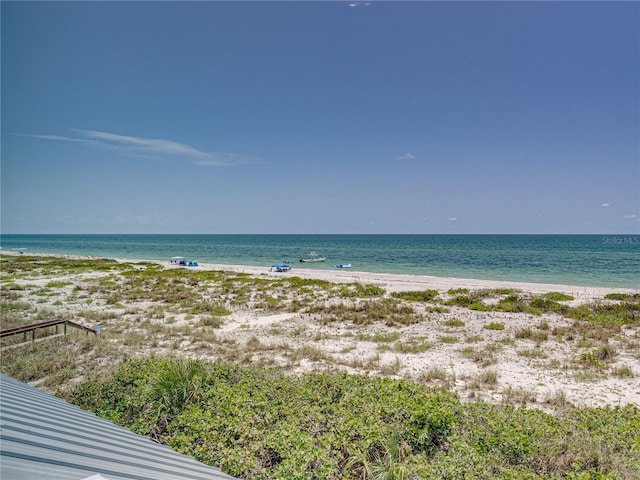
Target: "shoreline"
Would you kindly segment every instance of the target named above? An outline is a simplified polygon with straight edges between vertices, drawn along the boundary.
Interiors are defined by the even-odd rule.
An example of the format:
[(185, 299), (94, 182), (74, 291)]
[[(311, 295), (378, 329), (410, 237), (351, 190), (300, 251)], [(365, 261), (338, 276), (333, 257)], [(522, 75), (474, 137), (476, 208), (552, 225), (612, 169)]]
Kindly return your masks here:
[[(406, 290), (425, 290), (429, 289), (444, 290), (460, 288), (477, 289), (511, 288), (533, 293), (559, 292), (582, 297), (598, 298), (610, 293), (640, 293), (640, 289), (609, 287), (596, 287), (560, 284), (477, 279), (407, 274), (375, 273), (369, 272), (350, 272), (342, 270), (320, 270), (299, 268), (293, 269), (289, 272), (269, 272), (263, 267), (201, 263), (198, 268), (246, 273), (254, 275), (267, 275), (282, 278), (289, 276), (297, 276), (303, 278), (325, 280), (333, 282), (348, 282), (371, 283), (381, 286), (386, 286), (390, 292), (394, 292)], [(162, 265), (167, 263), (154, 261)], [(122, 262), (128, 260), (115, 259)]]
[[(534, 293), (559, 292), (575, 296), (576, 300), (601, 298), (610, 293), (626, 293), (633, 294), (640, 293), (640, 288), (628, 287), (608, 287), (575, 285), (559, 283), (545, 283), (435, 276), (411, 274), (366, 272), (346, 269), (329, 269), (293, 268), (288, 272), (271, 272), (267, 266), (253, 266), (236, 264), (198, 263), (198, 267), (188, 267), (173, 265), (164, 260), (67, 254), (33, 253), (24, 252), (24, 255), (85, 259), (111, 259), (121, 263), (155, 263), (166, 268), (178, 268), (225, 271), (278, 278), (286, 278), (286, 276), (323, 280), (339, 283), (353, 282), (360, 283), (370, 283), (385, 287), (391, 292), (407, 290), (424, 290), (433, 289), (441, 291), (450, 289), (467, 288), (471, 290), (505, 288), (509, 288)], [(0, 250), (0, 254), (15, 255), (23, 255), (18, 252)]]

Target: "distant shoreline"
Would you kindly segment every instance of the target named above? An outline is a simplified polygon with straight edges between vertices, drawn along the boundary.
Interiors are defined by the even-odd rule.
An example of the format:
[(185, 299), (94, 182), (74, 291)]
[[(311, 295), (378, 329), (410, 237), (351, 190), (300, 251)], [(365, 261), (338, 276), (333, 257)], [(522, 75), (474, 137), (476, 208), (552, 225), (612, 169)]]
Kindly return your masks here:
[[(580, 303), (603, 297), (610, 293), (640, 293), (640, 289), (636, 288), (600, 287), (547, 283), (525, 282), (448, 277), (408, 274), (380, 273), (335, 269), (314, 269), (293, 267), (291, 271), (285, 273), (270, 271), (269, 267), (210, 263), (199, 262), (198, 267), (188, 267), (172, 265), (167, 260), (149, 259), (137, 259), (85, 255), (33, 253), (25, 252), (24, 255), (39, 256), (49, 256), (63, 258), (93, 259), (104, 258), (111, 259), (121, 263), (140, 263), (149, 262), (158, 264), (166, 268), (178, 268), (190, 270), (216, 270), (277, 278), (296, 277), (322, 280), (338, 283), (350, 282), (375, 284), (384, 288), (391, 292), (432, 289), (442, 291), (453, 289), (466, 288), (470, 290), (505, 288), (511, 288), (535, 294), (551, 292), (559, 292), (571, 295), (576, 298), (575, 302)], [(0, 250), (0, 254), (21, 255), (20, 253)]]

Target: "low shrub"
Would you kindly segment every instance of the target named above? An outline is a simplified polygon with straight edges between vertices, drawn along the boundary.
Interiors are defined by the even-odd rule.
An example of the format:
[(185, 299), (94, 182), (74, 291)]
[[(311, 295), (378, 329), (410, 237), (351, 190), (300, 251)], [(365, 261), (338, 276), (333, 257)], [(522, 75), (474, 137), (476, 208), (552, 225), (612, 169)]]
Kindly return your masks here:
[(481, 301), (475, 301), (468, 306), (469, 310), (482, 311), (489, 311), (493, 310), (493, 307), (485, 304)]
[(566, 294), (559, 292), (548, 292), (543, 295), (543, 297), (549, 300), (558, 302), (559, 301), (567, 301), (574, 300), (574, 296)]
[(393, 297), (407, 301), (422, 302), (428, 302), (433, 301), (437, 297), (439, 292), (437, 290), (429, 289), (430, 290), (418, 291), (412, 291), (394, 292), (391, 294)]
[(468, 307), (473, 304), (476, 300), (472, 297), (468, 295), (458, 295), (450, 299), (445, 302), (446, 305), (455, 306)]

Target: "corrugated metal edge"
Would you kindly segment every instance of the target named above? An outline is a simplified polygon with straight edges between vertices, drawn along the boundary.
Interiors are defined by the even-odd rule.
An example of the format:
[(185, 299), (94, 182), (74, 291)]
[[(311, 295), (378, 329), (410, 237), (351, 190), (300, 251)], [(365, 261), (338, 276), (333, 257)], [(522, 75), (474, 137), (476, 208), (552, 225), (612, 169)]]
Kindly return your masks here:
[[(0, 373), (0, 476), (16, 480), (42, 478), (37, 472), (42, 466), (48, 473), (48, 478), (73, 478), (82, 479), (98, 474), (106, 479), (167, 480), (234, 480), (216, 468), (205, 465), (188, 456), (180, 454), (143, 436), (138, 435), (55, 397)], [(68, 472), (75, 472), (78, 477), (70, 477)], [(62, 475), (56, 476), (56, 470)]]

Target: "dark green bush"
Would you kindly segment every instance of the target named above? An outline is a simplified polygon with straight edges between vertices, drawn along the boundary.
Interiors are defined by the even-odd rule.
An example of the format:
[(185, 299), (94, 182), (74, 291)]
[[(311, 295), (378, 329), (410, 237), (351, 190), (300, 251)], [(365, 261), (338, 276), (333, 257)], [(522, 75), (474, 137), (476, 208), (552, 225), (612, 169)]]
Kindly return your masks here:
[(288, 479), (370, 479), (364, 471), (377, 472), (378, 478), (437, 479), (478, 478), (489, 479), (636, 479), (640, 474), (640, 409), (636, 406), (564, 410), (560, 416), (538, 410), (486, 404), (481, 402), (461, 403), (455, 394), (403, 381), (368, 376), (309, 374), (301, 376), (285, 375), (283, 370), (224, 364), (178, 364), (156, 359), (124, 363), (114, 375), (103, 381), (76, 386), (68, 399), (139, 433), (150, 435), (178, 450), (241, 478)]

